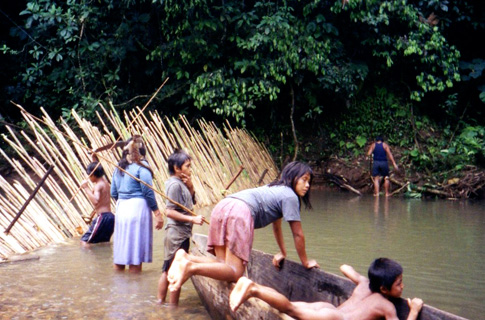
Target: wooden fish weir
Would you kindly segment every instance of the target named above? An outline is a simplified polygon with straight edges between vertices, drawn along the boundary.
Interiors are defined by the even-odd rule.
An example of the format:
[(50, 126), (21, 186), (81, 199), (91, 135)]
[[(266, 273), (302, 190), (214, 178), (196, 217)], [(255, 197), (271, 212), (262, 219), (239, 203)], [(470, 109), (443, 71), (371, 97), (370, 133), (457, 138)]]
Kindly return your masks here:
[[(162, 118), (157, 112), (143, 113), (143, 109), (137, 108), (120, 116), (113, 107), (106, 109), (101, 104), (96, 113), (100, 123), (98, 128), (72, 110), (72, 116), (79, 128), (75, 131), (62, 118), (56, 124), (42, 108), (43, 118), (37, 118), (19, 107), (28, 129), (19, 133), (8, 128), (9, 134), (2, 137), (17, 154), (18, 159), (9, 156), (0, 148), (0, 153), (18, 174), (18, 179), (10, 182), (0, 175), (0, 261), (5, 261), (11, 256), (29, 252), (43, 246), (83, 234), (88, 226), (85, 221), (94, 209), (80, 185), (87, 176), (84, 169), (92, 161), (88, 151), (121, 140), (125, 140), (135, 134), (142, 135), (147, 149), (147, 159), (154, 173), (154, 188), (163, 194), (165, 180), (169, 178), (166, 159), (177, 148), (184, 148), (193, 158), (193, 183), (196, 191), (198, 203), (195, 209), (213, 204), (222, 199), (224, 193), (257, 186), (264, 171), (269, 170), (261, 183), (268, 183), (277, 176), (278, 171), (266, 148), (244, 129), (232, 128), (227, 122), (221, 130), (214, 123), (199, 119), (196, 124), (200, 129), (196, 129), (182, 116), (177, 119)], [(100, 152), (99, 158), (109, 181), (121, 156), (120, 148)], [(8, 234), (4, 232), (36, 187), (38, 181), (52, 164), (54, 174), (48, 175), (38, 192), (12, 227)], [(233, 183), (228, 192), (224, 188), (240, 170), (241, 164), (245, 169)], [(161, 210), (165, 209), (165, 199), (156, 193), (157, 200)]]

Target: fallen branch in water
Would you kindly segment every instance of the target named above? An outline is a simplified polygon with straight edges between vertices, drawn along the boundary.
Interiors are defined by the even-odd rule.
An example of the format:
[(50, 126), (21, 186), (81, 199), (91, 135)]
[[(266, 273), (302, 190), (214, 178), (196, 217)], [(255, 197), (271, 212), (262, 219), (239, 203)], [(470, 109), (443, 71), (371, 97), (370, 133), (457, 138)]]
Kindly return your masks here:
[(335, 175), (330, 173), (325, 173), (325, 177), (330, 181), (334, 183), (340, 187), (347, 190), (352, 192), (360, 196), (362, 196), (362, 193), (347, 183), (347, 180), (342, 176)]

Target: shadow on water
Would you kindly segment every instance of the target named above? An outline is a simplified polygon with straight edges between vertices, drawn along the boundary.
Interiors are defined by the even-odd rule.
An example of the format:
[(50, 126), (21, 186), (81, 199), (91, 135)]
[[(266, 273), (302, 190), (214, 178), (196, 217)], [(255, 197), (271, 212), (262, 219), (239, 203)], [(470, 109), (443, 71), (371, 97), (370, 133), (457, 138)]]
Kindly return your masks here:
[[(317, 259), (323, 269), (339, 275), (339, 266), (344, 263), (354, 266), (361, 274), (366, 274), (368, 266), (373, 259), (382, 256), (390, 257), (400, 262), (404, 268), (405, 297), (421, 297), (425, 303), (470, 319), (481, 319), (485, 313), (485, 281), (482, 270), (485, 263), (485, 203), (416, 200), (375, 198), (371, 196), (355, 197), (350, 194), (315, 190), (312, 195), (313, 210), (302, 212), (302, 223), (305, 234), (308, 257)], [(112, 244), (96, 245), (84, 250), (75, 239), (39, 250), (35, 253), (40, 259), (0, 265), (0, 319), (184, 319), (206, 320), (210, 319), (202, 305), (190, 281), (183, 286), (179, 308), (175, 310), (156, 304), (157, 285), (163, 260), (163, 231), (155, 231), (153, 263), (143, 265), (142, 275), (132, 275), (127, 272), (117, 274), (112, 268)], [(271, 253), (278, 252), (271, 227), (256, 230), (254, 248)], [(290, 259), (298, 261), (288, 224), (283, 222), (286, 246)], [(195, 226), (194, 232), (207, 234), (208, 226)], [(204, 208), (197, 211), (208, 218), (211, 208)]]

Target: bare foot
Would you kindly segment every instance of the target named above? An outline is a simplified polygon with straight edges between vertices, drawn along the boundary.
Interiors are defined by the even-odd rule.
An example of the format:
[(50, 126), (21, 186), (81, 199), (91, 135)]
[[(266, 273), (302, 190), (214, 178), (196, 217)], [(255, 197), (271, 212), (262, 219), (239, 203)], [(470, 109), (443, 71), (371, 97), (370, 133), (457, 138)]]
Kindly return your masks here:
[(243, 303), (251, 297), (250, 293), (250, 289), (254, 286), (254, 282), (249, 279), (245, 277), (242, 277), (237, 281), (236, 285), (232, 291), (230, 295), (230, 306), (232, 311), (236, 311), (242, 303)]
[(168, 271), (167, 279), (169, 283), (168, 287), (171, 292), (179, 290), (183, 283), (187, 280), (189, 276), (187, 273), (187, 268), (189, 261), (187, 257), (187, 253), (183, 249), (179, 249), (176, 253), (174, 259), (170, 268)]
[(125, 265), (114, 264), (113, 266), (114, 270), (119, 271), (117, 272), (121, 272), (125, 270)]

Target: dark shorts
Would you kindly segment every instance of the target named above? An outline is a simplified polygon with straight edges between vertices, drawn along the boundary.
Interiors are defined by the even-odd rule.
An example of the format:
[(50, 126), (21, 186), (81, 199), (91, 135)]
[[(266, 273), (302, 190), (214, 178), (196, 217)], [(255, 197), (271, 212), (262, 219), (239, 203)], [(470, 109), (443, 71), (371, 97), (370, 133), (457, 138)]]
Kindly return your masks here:
[(110, 212), (104, 212), (94, 219), (87, 232), (82, 236), (81, 240), (88, 243), (92, 243), (109, 242), (114, 230), (115, 216)]
[(372, 175), (373, 177), (378, 176), (386, 177), (389, 176), (389, 169), (388, 162), (386, 161), (374, 161), (372, 171)]
[[(173, 263), (174, 257), (173, 257), (169, 260), (165, 260), (163, 265), (162, 268), (162, 272), (167, 272), (169, 269), (172, 263)], [(181, 244), (179, 249), (183, 249), (186, 252), (188, 252), (190, 245), (190, 238), (188, 238)]]

